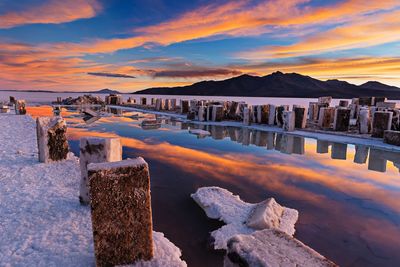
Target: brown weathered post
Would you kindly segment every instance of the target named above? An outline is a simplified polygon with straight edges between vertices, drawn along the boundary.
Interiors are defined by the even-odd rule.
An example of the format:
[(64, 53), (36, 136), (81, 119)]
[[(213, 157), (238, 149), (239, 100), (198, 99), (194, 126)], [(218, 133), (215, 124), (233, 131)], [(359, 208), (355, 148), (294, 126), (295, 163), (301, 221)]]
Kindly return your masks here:
[(96, 266), (101, 267), (132, 264), (139, 260), (149, 260), (153, 258), (152, 221), (150, 186), (150, 179), (148, 166), (144, 159), (139, 157), (135, 159), (129, 159), (117, 162), (99, 163), (93, 163), (88, 165), (88, 174), (90, 187), (91, 205), (91, 212), (93, 231), (94, 245), (96, 260)]
[(36, 119), (37, 131), (37, 138), (39, 157), (39, 161), (46, 163), (63, 160), (67, 158), (67, 155), (69, 151), (69, 147), (66, 136), (67, 127), (64, 119), (60, 117), (40, 117)]

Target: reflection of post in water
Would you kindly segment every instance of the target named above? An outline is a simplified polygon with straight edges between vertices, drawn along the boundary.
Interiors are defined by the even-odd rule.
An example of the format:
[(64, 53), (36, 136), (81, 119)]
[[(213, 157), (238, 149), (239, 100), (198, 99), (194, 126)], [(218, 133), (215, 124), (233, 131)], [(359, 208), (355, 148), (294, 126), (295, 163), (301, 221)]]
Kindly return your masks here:
[(293, 139), (293, 153), (296, 154), (303, 155), (305, 152), (305, 138), (303, 137), (298, 136), (294, 136)]
[(394, 166), (396, 166), (399, 170), (400, 172), (400, 154), (399, 152), (395, 152), (385, 151), (383, 154), (383, 155), (385, 159), (393, 162)]
[(317, 148), (316, 152), (320, 154), (324, 154), (329, 152), (329, 145), (330, 145), (328, 141), (318, 140), (317, 141)]
[(224, 138), (225, 137), (224, 134), (224, 128), (223, 126), (211, 125), (210, 131), (211, 135), (212, 138), (216, 140), (220, 140)]
[(181, 130), (187, 130), (189, 126), (189, 123), (181, 122), (180, 121)]
[(250, 144), (250, 140), (251, 132), (248, 128), (242, 128), (242, 132), (243, 140), (242, 144), (245, 146), (248, 146)]
[(369, 147), (362, 145), (355, 145), (355, 150), (354, 163), (363, 164), (365, 164), (368, 156)]
[(275, 132), (267, 132), (267, 149), (270, 150), (274, 149), (275, 145)]
[(238, 143), (242, 143), (243, 137), (241, 128), (234, 128), (234, 131), (235, 139)]
[(333, 159), (337, 159), (346, 160), (347, 152), (347, 144), (337, 143), (332, 143), (331, 158)]
[(267, 144), (267, 133), (263, 131), (255, 131), (255, 144), (256, 146), (265, 147)]
[(233, 142), (237, 141), (235, 133), (235, 127), (227, 127), (227, 129), (228, 135), (232, 142), (233, 140)]
[(385, 158), (385, 154), (386, 152), (384, 151), (372, 148), (370, 150), (368, 164), (368, 169), (371, 170), (381, 172), (386, 172), (387, 159)]
[(92, 117), (86, 116), (82, 119), (86, 122), (85, 123), (89, 125), (95, 122), (101, 118), (99, 117)]
[(278, 133), (276, 134), (275, 143), (275, 150), (280, 151), (281, 149), (282, 136), (284, 136), (280, 133)]
[(285, 134), (282, 136), (281, 143), (281, 147), (280, 152), (287, 154), (291, 154), (293, 153), (294, 141), (294, 137), (293, 135), (289, 135)]
[(107, 112), (115, 115), (121, 116), (123, 113), (122, 109), (109, 107), (107, 108)]

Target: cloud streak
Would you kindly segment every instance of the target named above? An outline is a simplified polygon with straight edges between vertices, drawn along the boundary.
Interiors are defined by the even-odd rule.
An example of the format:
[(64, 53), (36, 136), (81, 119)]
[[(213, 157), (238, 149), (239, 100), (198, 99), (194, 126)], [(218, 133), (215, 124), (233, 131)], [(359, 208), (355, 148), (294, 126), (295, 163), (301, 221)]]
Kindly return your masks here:
[(71, 0), (65, 1), (49, 0), (39, 6), (30, 7), (20, 11), (10, 11), (0, 15), (0, 28), (5, 29), (11, 28), (27, 24), (56, 24), (74, 21), (74, 20), (90, 18), (94, 17), (101, 9), (101, 5), (95, 0)]
[(89, 72), (86, 74), (94, 76), (106, 77), (119, 78), (136, 78), (135, 76), (124, 74), (115, 73), (99, 72)]

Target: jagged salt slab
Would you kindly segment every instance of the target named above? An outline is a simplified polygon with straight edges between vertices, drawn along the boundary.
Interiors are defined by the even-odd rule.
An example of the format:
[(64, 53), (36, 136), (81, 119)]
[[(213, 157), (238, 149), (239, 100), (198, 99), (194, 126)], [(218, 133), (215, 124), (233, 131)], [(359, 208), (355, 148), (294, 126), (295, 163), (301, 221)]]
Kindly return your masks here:
[(124, 267), (159, 267), (163, 266), (180, 267), (186, 267), (187, 265), (185, 261), (181, 260), (181, 250), (165, 237), (163, 233), (153, 231), (154, 254), (154, 258), (149, 261), (145, 261), (141, 260), (132, 265), (124, 265)]
[(294, 226), (298, 218), (298, 210), (288, 208), (280, 205), (272, 198), (256, 204), (247, 203), (241, 200), (239, 196), (234, 195), (228, 190), (218, 187), (204, 187), (199, 189), (191, 196), (199, 206), (203, 208), (209, 218), (218, 219), (225, 222), (227, 224), (212, 232), (211, 235), (214, 239), (214, 249), (226, 249), (228, 240), (235, 235), (240, 234), (250, 234), (257, 230), (263, 229), (274, 228), (291, 236), (296, 232)]
[(228, 240), (227, 256), (224, 262), (224, 267), (245, 266), (270, 267), (273, 266), (286, 266), (329, 267), (338, 266), (311, 248), (286, 233), (272, 229), (266, 229), (264, 230), (256, 231), (249, 235), (237, 235)]

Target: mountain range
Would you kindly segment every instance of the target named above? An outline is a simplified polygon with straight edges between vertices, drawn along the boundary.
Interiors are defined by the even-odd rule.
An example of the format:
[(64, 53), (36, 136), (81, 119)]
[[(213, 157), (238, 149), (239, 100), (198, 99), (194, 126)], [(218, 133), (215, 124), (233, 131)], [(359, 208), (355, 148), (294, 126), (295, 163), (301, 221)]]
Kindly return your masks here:
[(249, 75), (246, 74), (220, 81), (201, 81), (188, 86), (151, 88), (135, 92), (133, 94), (180, 95), (237, 96), (260, 97), (283, 97), (306, 98), (313, 98), (321, 96), (331, 96), (335, 98), (350, 98), (362, 96), (384, 96), (393, 99), (400, 99), (400, 88), (374, 81), (370, 81), (360, 85), (351, 84), (345, 81), (335, 80), (322, 81), (311, 77), (295, 73), (283, 73), (278, 71), (262, 77)]

